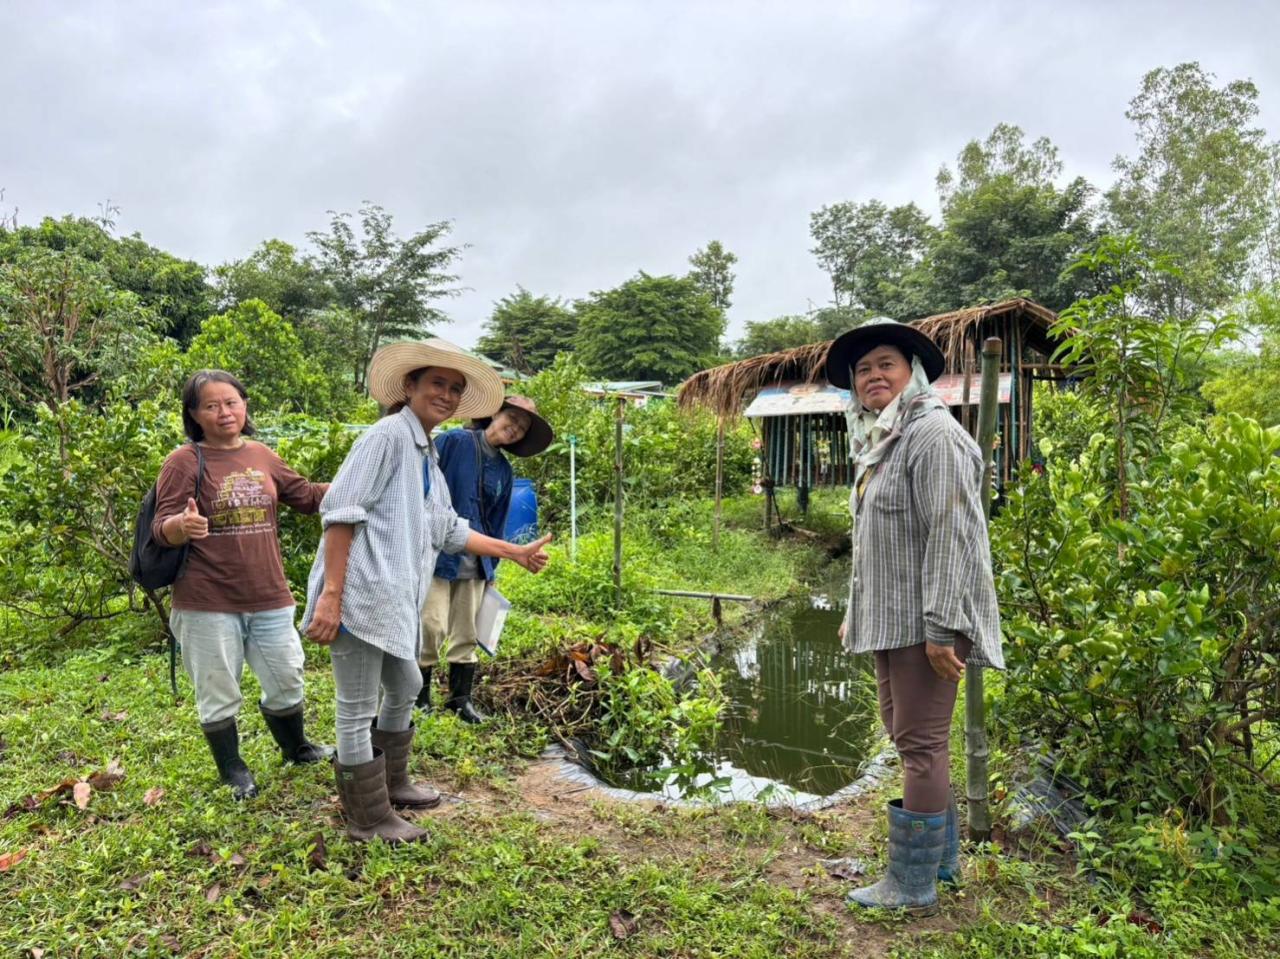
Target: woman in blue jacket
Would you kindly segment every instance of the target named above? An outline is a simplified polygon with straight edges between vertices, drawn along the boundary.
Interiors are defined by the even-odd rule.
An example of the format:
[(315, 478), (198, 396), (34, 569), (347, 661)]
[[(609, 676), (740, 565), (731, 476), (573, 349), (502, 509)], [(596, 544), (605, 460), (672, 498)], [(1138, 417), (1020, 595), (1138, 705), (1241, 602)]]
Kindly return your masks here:
[[(454, 510), (469, 522), (473, 530), (501, 540), (512, 495), (513, 470), (504, 453), (525, 457), (543, 452), (554, 438), (550, 425), (538, 413), (534, 401), (522, 396), (508, 396), (495, 416), (472, 421), (471, 428), (449, 430), (436, 440), (441, 469), (447, 481)], [(423, 683), (416, 705), (425, 710), (430, 710), (431, 677), (446, 639), (449, 668), (449, 697), (444, 705), (466, 723), (481, 723), (486, 717), (473, 706), (471, 695), (477, 664), (476, 620), (486, 584), (494, 579), (497, 559), (466, 552), (454, 555), (440, 554), (422, 617), (423, 641), (419, 662)]]

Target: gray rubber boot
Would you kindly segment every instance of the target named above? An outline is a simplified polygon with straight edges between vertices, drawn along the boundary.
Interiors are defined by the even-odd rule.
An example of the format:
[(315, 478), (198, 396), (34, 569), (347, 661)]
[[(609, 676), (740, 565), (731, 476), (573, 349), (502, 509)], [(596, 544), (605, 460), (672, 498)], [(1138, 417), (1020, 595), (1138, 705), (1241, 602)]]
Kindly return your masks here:
[(212, 752), (221, 782), (231, 787), (233, 798), (238, 801), (257, 796), (258, 790), (252, 774), (240, 756), (238, 745), (238, 730), (235, 716), (224, 720), (202, 725), (202, 729)]
[(379, 837), (391, 844), (419, 841), (428, 838), (428, 833), (398, 816), (391, 808), (386, 786), (385, 758), (381, 751), (375, 748), (374, 759), (369, 762), (348, 767), (334, 761), (335, 777), (341, 804), (346, 818), (348, 837), (363, 843)]
[(958, 816), (956, 803), (953, 797), (947, 807), (943, 850), (937, 876), (939, 882), (957, 886), (961, 880), (961, 870), (959, 858)]
[(304, 730), (303, 707), (300, 702), (296, 707), (282, 713), (271, 712), (259, 704), (259, 708), (268, 728), (279, 747), (286, 763), (311, 764), (332, 760), (336, 751), (330, 746), (312, 743), (306, 739)]
[(407, 730), (400, 732), (390, 732), (379, 729), (375, 718), (371, 731), (372, 744), (376, 750), (381, 750), (385, 756), (386, 781), (390, 803), (396, 808), (430, 808), (439, 805), (441, 798), (438, 792), (428, 784), (414, 784), (408, 776), (408, 761), (415, 729), (412, 725)]
[(946, 813), (922, 814), (904, 810), (898, 798), (888, 804), (889, 832), (889, 856), (885, 876), (878, 883), (852, 891), (845, 899), (849, 904), (903, 911), (912, 916), (930, 916), (938, 911), (936, 881), (945, 841)]

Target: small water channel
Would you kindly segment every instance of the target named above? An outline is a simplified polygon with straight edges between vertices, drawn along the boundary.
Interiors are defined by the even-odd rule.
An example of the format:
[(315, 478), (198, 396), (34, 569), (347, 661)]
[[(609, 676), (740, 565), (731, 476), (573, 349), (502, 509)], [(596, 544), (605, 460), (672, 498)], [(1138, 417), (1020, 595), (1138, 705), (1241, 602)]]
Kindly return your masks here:
[[(866, 658), (845, 654), (837, 633), (843, 614), (843, 578), (837, 569), (822, 592), (770, 609), (744, 634), (724, 640), (707, 654), (705, 662), (719, 674), (728, 703), (715, 753), (704, 757), (707, 770), (696, 778), (696, 786), (721, 780), (712, 797), (723, 800), (764, 800), (800, 805), (830, 795), (858, 778), (880, 737), (873, 676)], [(676, 799), (686, 792), (671, 778), (655, 791), (653, 776), (637, 776), (615, 785)]]

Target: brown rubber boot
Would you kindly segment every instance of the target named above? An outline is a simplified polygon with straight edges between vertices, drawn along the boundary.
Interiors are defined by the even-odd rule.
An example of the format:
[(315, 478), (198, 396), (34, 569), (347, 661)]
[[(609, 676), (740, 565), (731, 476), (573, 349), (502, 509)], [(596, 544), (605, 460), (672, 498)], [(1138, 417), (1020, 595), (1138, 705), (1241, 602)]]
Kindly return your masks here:
[(379, 837), (391, 845), (428, 839), (428, 833), (398, 816), (391, 808), (386, 787), (385, 756), (375, 747), (373, 761), (349, 767), (334, 761), (335, 776), (340, 799), (346, 819), (348, 837), (363, 843)]
[(407, 730), (400, 732), (390, 732), (379, 729), (375, 718), (371, 731), (372, 742), (375, 750), (381, 750), (385, 757), (386, 779), (389, 800), (393, 807), (420, 809), (431, 808), (440, 804), (441, 798), (436, 790), (426, 783), (416, 784), (410, 781), (408, 774), (408, 760), (415, 729), (412, 725)]

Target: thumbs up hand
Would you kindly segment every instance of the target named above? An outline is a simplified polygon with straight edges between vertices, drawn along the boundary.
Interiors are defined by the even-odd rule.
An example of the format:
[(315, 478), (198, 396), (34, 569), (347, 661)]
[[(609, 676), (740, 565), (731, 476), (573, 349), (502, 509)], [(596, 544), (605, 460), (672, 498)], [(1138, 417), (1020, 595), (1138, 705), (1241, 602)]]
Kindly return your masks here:
[(188, 498), (187, 505), (180, 517), (182, 531), (186, 540), (202, 539), (208, 537), (208, 520), (198, 512), (198, 507), (194, 498)]
[(549, 558), (543, 548), (552, 538), (551, 534), (547, 534), (539, 539), (520, 548), (519, 554), (514, 560), (521, 566), (533, 573), (539, 573), (546, 565)]

